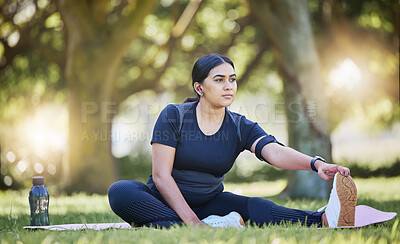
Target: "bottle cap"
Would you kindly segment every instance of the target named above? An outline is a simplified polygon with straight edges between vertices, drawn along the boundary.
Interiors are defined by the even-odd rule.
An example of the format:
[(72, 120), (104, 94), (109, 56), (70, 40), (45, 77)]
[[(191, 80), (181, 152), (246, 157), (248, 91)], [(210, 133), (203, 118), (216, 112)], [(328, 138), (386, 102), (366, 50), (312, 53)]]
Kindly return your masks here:
[(34, 186), (39, 185), (44, 185), (44, 177), (40, 176), (36, 176), (32, 178), (32, 181)]

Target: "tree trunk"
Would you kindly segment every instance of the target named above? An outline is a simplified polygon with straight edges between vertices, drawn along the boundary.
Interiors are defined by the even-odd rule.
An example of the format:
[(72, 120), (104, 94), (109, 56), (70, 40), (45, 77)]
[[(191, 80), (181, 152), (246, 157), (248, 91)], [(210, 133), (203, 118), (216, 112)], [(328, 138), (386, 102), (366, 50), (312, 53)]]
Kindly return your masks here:
[[(289, 146), (310, 156), (319, 155), (324, 157), (331, 163), (331, 145), (329, 135), (329, 126), (327, 116), (327, 103), (324, 98), (323, 91), (323, 85), (320, 73), (319, 62), (315, 47), (307, 1), (277, 0), (263, 1), (249, 0), (251, 9), (263, 26), (277, 51), (276, 56), (279, 68), (284, 84), (285, 109), (287, 117), (289, 140)], [(317, 173), (309, 171), (292, 171), (289, 175), (288, 187), (284, 190), (283, 195), (291, 197), (327, 198), (331, 184), (321, 179)]]
[(76, 191), (86, 191), (94, 193), (105, 193), (111, 183), (115, 180), (116, 176), (111, 154), (111, 120), (116, 110), (116, 103), (112, 102), (111, 91), (104, 85), (114, 79), (117, 69), (114, 64), (113, 66), (98, 60), (105, 59), (103, 55), (98, 55), (85, 49), (85, 53), (81, 53), (80, 57), (76, 57), (71, 68), (72, 72), (68, 75), (67, 80), (70, 81), (68, 88), (69, 122), (69, 155), (68, 164), (70, 168), (68, 182), (66, 190), (69, 192)]
[(84, 191), (91, 193), (106, 193), (108, 188), (116, 178), (116, 174), (111, 153), (111, 124), (118, 105), (114, 96), (113, 98), (118, 67), (124, 53), (135, 38), (144, 18), (153, 8), (156, 0), (138, 1), (125, 9), (115, 24), (107, 23), (108, 1), (104, 0), (99, 0), (95, 2), (86, 1), (60, 0), (60, 10), (68, 33), (67, 46), (67, 53), (65, 69), (65, 75), (68, 86), (69, 126), (69, 143), (68, 162), (64, 176), (64, 187), (67, 192)]

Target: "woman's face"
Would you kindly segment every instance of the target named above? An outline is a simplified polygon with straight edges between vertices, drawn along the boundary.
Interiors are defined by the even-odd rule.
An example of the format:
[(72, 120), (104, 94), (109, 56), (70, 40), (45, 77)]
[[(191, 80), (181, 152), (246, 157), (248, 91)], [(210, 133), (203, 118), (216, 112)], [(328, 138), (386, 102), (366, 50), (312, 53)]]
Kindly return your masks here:
[(228, 63), (222, 63), (211, 70), (208, 76), (201, 85), (200, 85), (203, 91), (202, 99), (206, 99), (209, 103), (217, 107), (221, 106), (226, 107), (230, 106), (234, 100), (235, 95), (237, 90), (236, 75), (234, 70), (232, 66)]

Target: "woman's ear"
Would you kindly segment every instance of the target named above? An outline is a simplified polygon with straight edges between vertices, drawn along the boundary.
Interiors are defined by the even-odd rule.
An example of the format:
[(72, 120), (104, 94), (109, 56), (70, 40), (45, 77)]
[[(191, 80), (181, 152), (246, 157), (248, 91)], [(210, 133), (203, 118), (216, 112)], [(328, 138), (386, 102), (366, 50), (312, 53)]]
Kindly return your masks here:
[(197, 81), (194, 85), (194, 88), (197, 94), (198, 93), (201, 97), (203, 94), (203, 92), (201, 86)]

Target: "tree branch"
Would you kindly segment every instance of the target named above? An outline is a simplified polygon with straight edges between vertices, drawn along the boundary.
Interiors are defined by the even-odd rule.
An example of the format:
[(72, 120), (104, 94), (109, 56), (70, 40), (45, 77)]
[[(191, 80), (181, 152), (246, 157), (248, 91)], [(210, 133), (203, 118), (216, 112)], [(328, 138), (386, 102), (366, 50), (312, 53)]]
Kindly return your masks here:
[(283, 26), (280, 23), (280, 21), (275, 13), (273, 13), (271, 9), (266, 2), (255, 0), (249, 0), (249, 3), (250, 9), (261, 23), (265, 31), (267, 32), (270, 39), (274, 44), (275, 45), (279, 47), (281, 45), (279, 39), (280, 34), (275, 34), (282, 32), (277, 27)]
[(109, 2), (108, 0), (94, 0), (90, 2), (91, 12), (93, 18), (99, 26), (105, 25), (107, 20), (107, 10)]
[(127, 0), (123, 0), (118, 6), (114, 7), (114, 8), (109, 14), (109, 16), (121, 16), (123, 10), (128, 4)]
[(138, 31), (141, 26), (141, 24), (146, 16), (150, 13), (155, 5), (156, 1), (154, 0), (148, 0), (144, 1), (137, 1), (135, 5), (131, 11), (127, 16), (116, 23), (110, 26), (110, 42), (112, 46), (115, 43), (119, 43), (119, 45), (124, 44), (122, 45), (128, 46), (138, 35)]
[(257, 67), (261, 60), (264, 53), (268, 50), (270, 42), (268, 41), (267, 43), (259, 45), (260, 47), (261, 45), (261, 50), (260, 50), (252, 61), (247, 66), (245, 71), (243, 75), (241, 76), (240, 81), (238, 84), (238, 87), (240, 87), (247, 83), (249, 80), (248, 78), (253, 70)]
[[(117, 91), (118, 95), (114, 96), (117, 98), (117, 103), (121, 102), (134, 93), (142, 90), (147, 89), (154, 88), (155, 85), (157, 85), (162, 76), (170, 65), (172, 58), (172, 54), (177, 42), (184, 33), (186, 31), (187, 27), (194, 16), (201, 3), (201, 0), (196, 0), (188, 3), (188, 4), (180, 17), (171, 31), (171, 35), (167, 43), (160, 49), (165, 49), (169, 51), (168, 57), (162, 69), (158, 70), (154, 79), (150, 80), (145, 79), (143, 73), (136, 80), (142, 81), (142, 84), (138, 86), (138, 84), (134, 81), (130, 82), (130, 84), (126, 87)], [(143, 66), (141, 70), (145, 70), (147, 68)], [(150, 64), (146, 66), (148, 68)]]
[[(164, 65), (160, 70), (156, 71), (156, 77), (153, 79), (149, 80), (144, 77), (143, 72), (141, 73), (140, 77), (130, 82), (128, 86), (118, 90), (117, 93), (116, 98), (118, 104), (136, 92), (141, 91), (145, 89), (155, 88), (158, 84), (162, 76), (170, 65), (172, 58), (172, 54), (176, 46), (177, 40), (179, 40), (175, 38), (171, 38), (167, 49), (169, 52), (168, 57)], [(137, 81), (141, 81), (139, 83), (135, 82)], [(142, 68), (143, 71), (146, 68)]]
[[(226, 45), (222, 46), (224, 47), (219, 48), (219, 50), (218, 52), (222, 54), (226, 53), (229, 49), (230, 48), (234, 45), (237, 38), (241, 33), (240, 30), (239, 32), (233, 33), (231, 36), (230, 42)], [(242, 29), (243, 29), (247, 26), (250, 25), (250, 16), (246, 16), (245, 18), (240, 19), (237, 21), (241, 28)]]
[(98, 38), (93, 36), (93, 30), (96, 25), (93, 24), (93, 19), (87, 13), (91, 12), (89, 7), (86, 1), (76, 0), (59, 0), (59, 10), (66, 27), (69, 33), (78, 33), (81, 35), (91, 36), (93, 37), (88, 39)]
[[(44, 29), (44, 23), (47, 18), (57, 11), (57, 3), (52, 3), (44, 10), (38, 10), (34, 17), (27, 23), (21, 26), (17, 25), (13, 25), (17, 29), (20, 36), (18, 43), (13, 47), (9, 46), (6, 39), (2, 39), (1, 41), (3, 44), (5, 50), (1, 61), (0, 62), (0, 67), (4, 67), (12, 62), (12, 61), (18, 54), (22, 54), (32, 50), (33, 51), (37, 50), (43, 56), (49, 60), (55, 62), (61, 66), (63, 65), (61, 53), (44, 46), (40, 41), (38, 36), (32, 36), (31, 31), (32, 29), (37, 28), (39, 29), (38, 33), (42, 33)], [(18, 8), (14, 12), (8, 15), (5, 15), (5, 18), (12, 21), (14, 15), (18, 12)], [(7, 12), (3, 7), (2, 12)]]
[(37, 51), (41, 54), (41, 56), (50, 61), (56, 63), (62, 68), (64, 64), (64, 61), (63, 52), (61, 52), (51, 48), (48, 46), (42, 44), (39, 39), (35, 38), (31, 38), (29, 43), (30, 43), (32, 48)]
[(20, 40), (16, 46), (12, 47), (10, 47), (5, 39), (1, 39), (1, 43), (3, 44), (4, 48), (4, 53), (0, 61), (0, 68), (6, 67), (7, 65), (11, 64), (13, 60), (18, 54), (23, 53), (29, 50), (28, 46), (23, 44)]
[(193, 0), (189, 2), (181, 16), (171, 31), (171, 36), (176, 38), (182, 35), (191, 21), (201, 3), (201, 0)]

